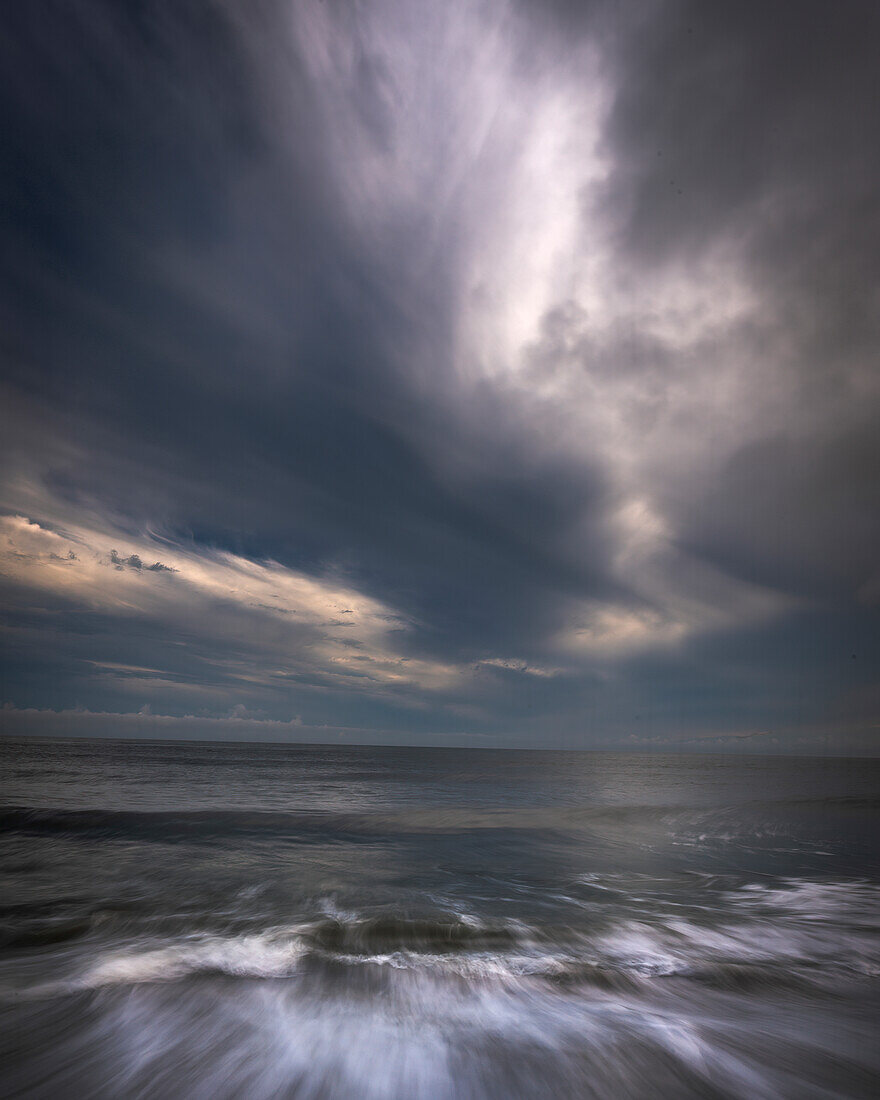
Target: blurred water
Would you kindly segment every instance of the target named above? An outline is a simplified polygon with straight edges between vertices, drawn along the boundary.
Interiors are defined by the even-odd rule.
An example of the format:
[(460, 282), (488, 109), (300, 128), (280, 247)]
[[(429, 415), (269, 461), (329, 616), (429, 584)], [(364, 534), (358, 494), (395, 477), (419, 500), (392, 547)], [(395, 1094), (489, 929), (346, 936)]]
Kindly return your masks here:
[(1, 742), (0, 866), (6, 886), (0, 917), (0, 1090), (4, 1096), (401, 1098), (636, 1097), (866, 1097), (878, 1095), (880, 1057), (875, 1040), (880, 1000), (880, 767), (872, 761), (104, 742)]

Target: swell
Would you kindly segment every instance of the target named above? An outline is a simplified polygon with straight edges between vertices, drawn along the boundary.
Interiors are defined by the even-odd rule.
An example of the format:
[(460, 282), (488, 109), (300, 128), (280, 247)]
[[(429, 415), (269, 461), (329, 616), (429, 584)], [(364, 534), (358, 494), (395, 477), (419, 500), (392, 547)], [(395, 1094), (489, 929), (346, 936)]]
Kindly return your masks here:
[(416, 832), (459, 832), (489, 829), (521, 829), (566, 830), (581, 828), (696, 825), (710, 822), (740, 824), (747, 828), (766, 815), (783, 818), (806, 811), (836, 813), (854, 811), (880, 812), (880, 799), (849, 797), (828, 798), (749, 801), (725, 807), (701, 807), (677, 805), (648, 805), (491, 809), (453, 807), (353, 813), (327, 811), (197, 810), (119, 810), (40, 808), (21, 806), (0, 806), (0, 832), (171, 840), (199, 840), (231, 835), (266, 836), (337, 834), (350, 836)]
[(27, 807), (1, 807), (0, 812), (0, 831), (33, 834), (64, 835), (91, 835), (99, 837), (171, 840), (208, 839), (229, 835), (273, 835), (289, 833), (356, 833), (365, 831), (371, 822), (363, 816), (316, 812), (294, 813), (263, 811), (157, 811), (40, 809)]

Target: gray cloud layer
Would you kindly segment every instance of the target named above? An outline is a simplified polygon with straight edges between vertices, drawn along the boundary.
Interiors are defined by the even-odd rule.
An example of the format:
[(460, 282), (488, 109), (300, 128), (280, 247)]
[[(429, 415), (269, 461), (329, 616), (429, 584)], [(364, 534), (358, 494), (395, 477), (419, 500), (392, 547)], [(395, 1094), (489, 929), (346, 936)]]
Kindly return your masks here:
[(876, 4), (651, 3), (626, 5), (238, 3), (114, 3), (22, 4), (3, 14), (3, 388), (3, 700), (20, 707), (132, 714), (147, 702), (155, 713), (209, 723), (245, 706), (249, 720), (375, 731), (383, 738), (578, 745), (703, 745), (702, 738), (775, 736), (777, 749), (875, 751), (880, 534), (876, 510), (880, 230)]

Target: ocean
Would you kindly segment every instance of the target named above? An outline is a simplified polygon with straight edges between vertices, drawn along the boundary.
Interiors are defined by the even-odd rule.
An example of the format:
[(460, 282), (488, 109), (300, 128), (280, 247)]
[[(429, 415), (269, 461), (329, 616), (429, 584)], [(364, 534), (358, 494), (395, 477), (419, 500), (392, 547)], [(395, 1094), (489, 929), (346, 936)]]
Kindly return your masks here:
[(465, 1100), (535, 1098), (750, 1098), (875, 1097), (880, 1091), (880, 828), (880, 761), (732, 756), (55, 740), (1, 741), (0, 1092), (4, 1097), (303, 1098), (310, 1100)]

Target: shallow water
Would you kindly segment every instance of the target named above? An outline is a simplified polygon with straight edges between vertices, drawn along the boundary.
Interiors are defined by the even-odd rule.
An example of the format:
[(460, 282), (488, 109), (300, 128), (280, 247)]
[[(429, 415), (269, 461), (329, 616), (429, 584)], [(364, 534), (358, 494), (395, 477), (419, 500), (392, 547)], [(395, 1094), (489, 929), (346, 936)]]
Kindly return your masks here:
[(880, 769), (877, 762), (634, 755), (97, 742), (1, 742), (0, 866), (6, 886), (0, 917), (0, 1068), (3, 1096), (400, 1098), (637, 1097), (866, 1097), (878, 1095), (880, 1060), (876, 1035), (880, 997)]

